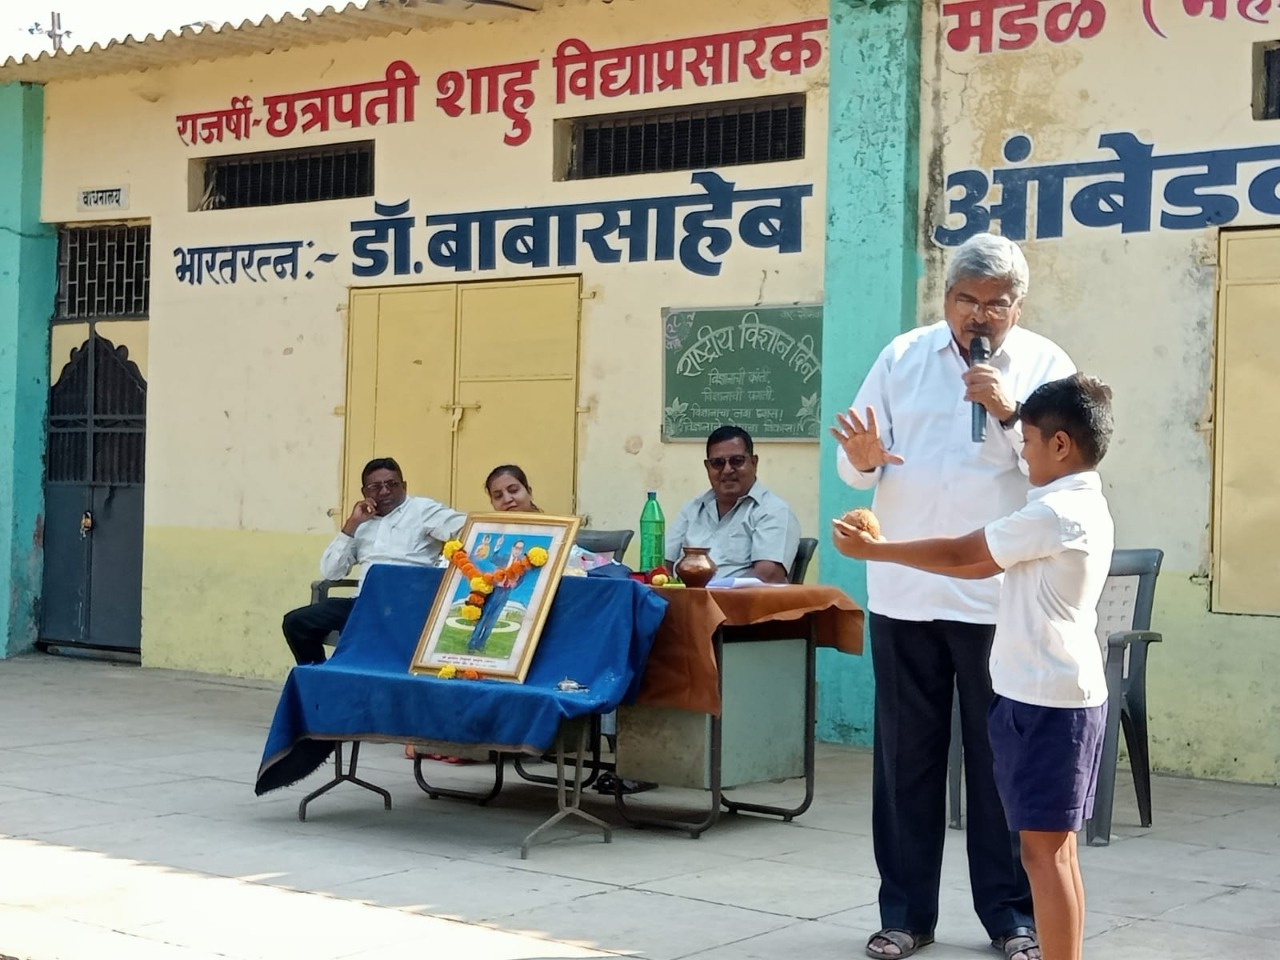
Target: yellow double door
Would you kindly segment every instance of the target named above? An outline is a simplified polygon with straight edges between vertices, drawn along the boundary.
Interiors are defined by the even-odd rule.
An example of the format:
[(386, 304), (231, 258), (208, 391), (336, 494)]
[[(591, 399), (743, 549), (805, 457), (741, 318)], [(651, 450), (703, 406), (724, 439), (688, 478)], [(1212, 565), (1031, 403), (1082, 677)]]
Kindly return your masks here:
[(513, 462), (527, 471), (538, 506), (548, 513), (572, 514), (576, 507), (577, 376), (579, 352), (580, 278), (569, 277), (521, 281), (352, 290), (350, 305), (344, 482), (344, 512), (358, 499), (363, 464), (376, 457), (393, 457), (401, 464), (410, 493), (432, 497), (467, 513), (491, 509), (483, 483), (492, 467)]

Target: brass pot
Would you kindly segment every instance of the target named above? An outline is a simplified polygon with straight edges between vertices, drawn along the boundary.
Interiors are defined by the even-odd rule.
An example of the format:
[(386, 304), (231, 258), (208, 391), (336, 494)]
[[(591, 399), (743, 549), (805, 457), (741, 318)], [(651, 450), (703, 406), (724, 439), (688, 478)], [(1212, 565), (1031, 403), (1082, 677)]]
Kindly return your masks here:
[(675, 564), (675, 572), (681, 581), (689, 588), (703, 588), (715, 575), (717, 567), (709, 554), (710, 547), (684, 546), (682, 558)]

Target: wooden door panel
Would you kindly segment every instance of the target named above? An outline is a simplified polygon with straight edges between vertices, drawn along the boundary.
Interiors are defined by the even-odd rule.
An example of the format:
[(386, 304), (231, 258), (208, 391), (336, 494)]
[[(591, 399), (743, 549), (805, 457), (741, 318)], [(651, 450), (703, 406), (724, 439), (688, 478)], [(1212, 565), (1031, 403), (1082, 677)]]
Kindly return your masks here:
[(534, 490), (534, 501), (547, 513), (572, 514), (575, 508), (576, 420), (576, 386), (572, 381), (484, 381), (459, 384), (459, 400), (465, 404), (480, 404), (480, 409), (466, 409), (460, 428), (456, 467), (457, 486), (456, 509), (472, 512), (491, 509), (483, 484), (490, 470), (499, 464), (514, 463), (526, 470)]
[(578, 278), (552, 278), (547, 280), (474, 284), (460, 287), (460, 342), (459, 379), (464, 382), (474, 378), (520, 380), (558, 378), (576, 379), (578, 358), (578, 322), (580, 306), (580, 282)]
[(450, 495), (451, 409), (455, 362), (456, 286), (448, 285), (399, 291), (363, 292), (353, 295), (347, 417), (346, 509), (359, 497), (360, 471), (369, 458), (391, 456), (401, 463), (410, 492), (446, 501)]

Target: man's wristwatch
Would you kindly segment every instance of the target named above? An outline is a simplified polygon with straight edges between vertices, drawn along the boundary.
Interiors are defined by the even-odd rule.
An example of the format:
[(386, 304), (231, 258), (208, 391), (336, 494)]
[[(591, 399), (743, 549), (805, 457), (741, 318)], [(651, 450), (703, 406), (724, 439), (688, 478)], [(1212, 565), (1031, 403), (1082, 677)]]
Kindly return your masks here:
[(1000, 426), (1006, 430), (1010, 429), (1019, 422), (1021, 417), (1022, 403), (1016, 401), (1013, 413), (1005, 419), (1000, 421)]

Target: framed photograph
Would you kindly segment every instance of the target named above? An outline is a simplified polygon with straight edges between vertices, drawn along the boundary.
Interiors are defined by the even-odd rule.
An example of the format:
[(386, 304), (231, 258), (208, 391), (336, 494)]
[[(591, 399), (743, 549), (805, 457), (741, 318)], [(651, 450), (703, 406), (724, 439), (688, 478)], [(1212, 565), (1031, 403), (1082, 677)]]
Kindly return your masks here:
[(470, 515), (459, 538), (463, 549), (451, 559), (410, 666), (410, 672), (438, 674), (442, 669), (473, 670), (486, 677), (523, 683), (573, 545), (580, 521), (577, 517), (508, 512)]

